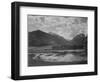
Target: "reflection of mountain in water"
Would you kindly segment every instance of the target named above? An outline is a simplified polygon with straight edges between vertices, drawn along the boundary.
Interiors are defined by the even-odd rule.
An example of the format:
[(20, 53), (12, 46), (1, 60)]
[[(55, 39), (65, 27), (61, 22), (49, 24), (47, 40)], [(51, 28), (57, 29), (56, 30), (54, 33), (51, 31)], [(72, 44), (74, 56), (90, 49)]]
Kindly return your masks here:
[(36, 47), (49, 46), (53, 46), (53, 49), (59, 48), (64, 49), (62, 48), (66, 49), (70, 49), (73, 48), (71, 49), (75, 48), (73, 49), (80, 48), (78, 49), (82, 48), (86, 48), (87, 42), (87, 38), (84, 34), (80, 34), (75, 37), (70, 41), (67, 40), (63, 38), (63, 37), (53, 33), (48, 33), (38, 30), (30, 32), (28, 34), (28, 43), (29, 47)]
[(29, 54), (28, 59), (28, 66), (41, 66), (56, 65), (66, 65), (81, 64), (87, 64), (87, 57), (85, 52), (71, 53), (63, 52), (65, 53), (35, 53)]

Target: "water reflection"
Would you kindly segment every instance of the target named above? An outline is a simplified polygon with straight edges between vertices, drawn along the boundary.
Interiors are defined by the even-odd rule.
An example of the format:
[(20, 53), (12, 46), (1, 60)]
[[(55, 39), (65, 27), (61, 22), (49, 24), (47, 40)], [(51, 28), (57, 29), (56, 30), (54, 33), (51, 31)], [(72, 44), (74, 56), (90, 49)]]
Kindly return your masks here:
[(82, 61), (86, 61), (87, 59), (87, 54), (84, 52), (75, 52), (77, 53), (73, 52), (75, 53), (69, 53), (65, 52), (63, 53), (34, 53), (30, 55), (32, 55), (32, 59), (35, 60), (41, 60), (47, 62), (77, 62), (80, 61), (78, 62)]

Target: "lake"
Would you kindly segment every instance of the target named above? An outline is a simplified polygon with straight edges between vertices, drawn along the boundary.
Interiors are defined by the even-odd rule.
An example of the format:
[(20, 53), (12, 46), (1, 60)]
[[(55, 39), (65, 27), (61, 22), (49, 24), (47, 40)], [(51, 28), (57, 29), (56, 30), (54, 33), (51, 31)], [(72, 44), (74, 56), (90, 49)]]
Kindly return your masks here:
[(82, 50), (84, 51), (80, 50), (82, 51), (75, 51), (77, 52), (73, 51), (69, 50), (71, 51), (66, 50), (68, 51), (59, 52), (55, 51), (57, 52), (41, 52), (37, 53), (39, 52), (32, 53), (28, 53), (28, 66), (42, 66), (57, 65), (68, 65), (83, 64), (87, 64), (87, 55), (86, 51)]

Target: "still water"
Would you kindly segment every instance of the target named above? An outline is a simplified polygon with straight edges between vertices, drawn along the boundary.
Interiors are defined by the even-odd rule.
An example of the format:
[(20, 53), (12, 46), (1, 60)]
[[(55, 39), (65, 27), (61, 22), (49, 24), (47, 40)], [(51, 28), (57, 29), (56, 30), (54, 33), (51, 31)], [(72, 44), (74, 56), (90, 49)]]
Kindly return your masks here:
[(69, 52), (71, 53), (66, 52), (63, 52), (59, 53), (34, 53), (28, 54), (28, 61), (29, 59), (28, 64), (30, 65), (34, 65), (32, 66), (37, 65), (48, 65), (51, 64), (49, 65), (56, 64), (74, 64), (83, 63), (87, 63), (87, 53), (85, 52), (71, 52), (73, 53)]

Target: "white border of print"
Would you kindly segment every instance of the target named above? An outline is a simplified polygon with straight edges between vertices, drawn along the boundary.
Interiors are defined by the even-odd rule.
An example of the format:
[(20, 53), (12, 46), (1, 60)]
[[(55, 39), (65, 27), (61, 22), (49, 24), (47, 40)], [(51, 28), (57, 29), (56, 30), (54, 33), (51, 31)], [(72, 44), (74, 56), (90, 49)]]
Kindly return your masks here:
[[(20, 76), (36, 75), (51, 74), (66, 73), (88, 72), (93, 72), (94, 70), (94, 11), (90, 10), (91, 11), (83, 10), (79, 10), (75, 9), (77, 10), (69, 9), (62, 9), (48, 8), (32, 7), (24, 7), (24, 6), (20, 8)], [(27, 37), (28, 39), (27, 32), (27, 15), (30, 14), (37, 15), (35, 14), (42, 15), (51, 15), (66, 16), (75, 16), (84, 17), (88, 17), (88, 42), (89, 40), (88, 45), (88, 64), (74, 65), (66, 65), (50, 66), (28, 67), (28, 62), (27, 64), (28, 59), (27, 50), (28, 49), (27, 44), (28, 46)]]

